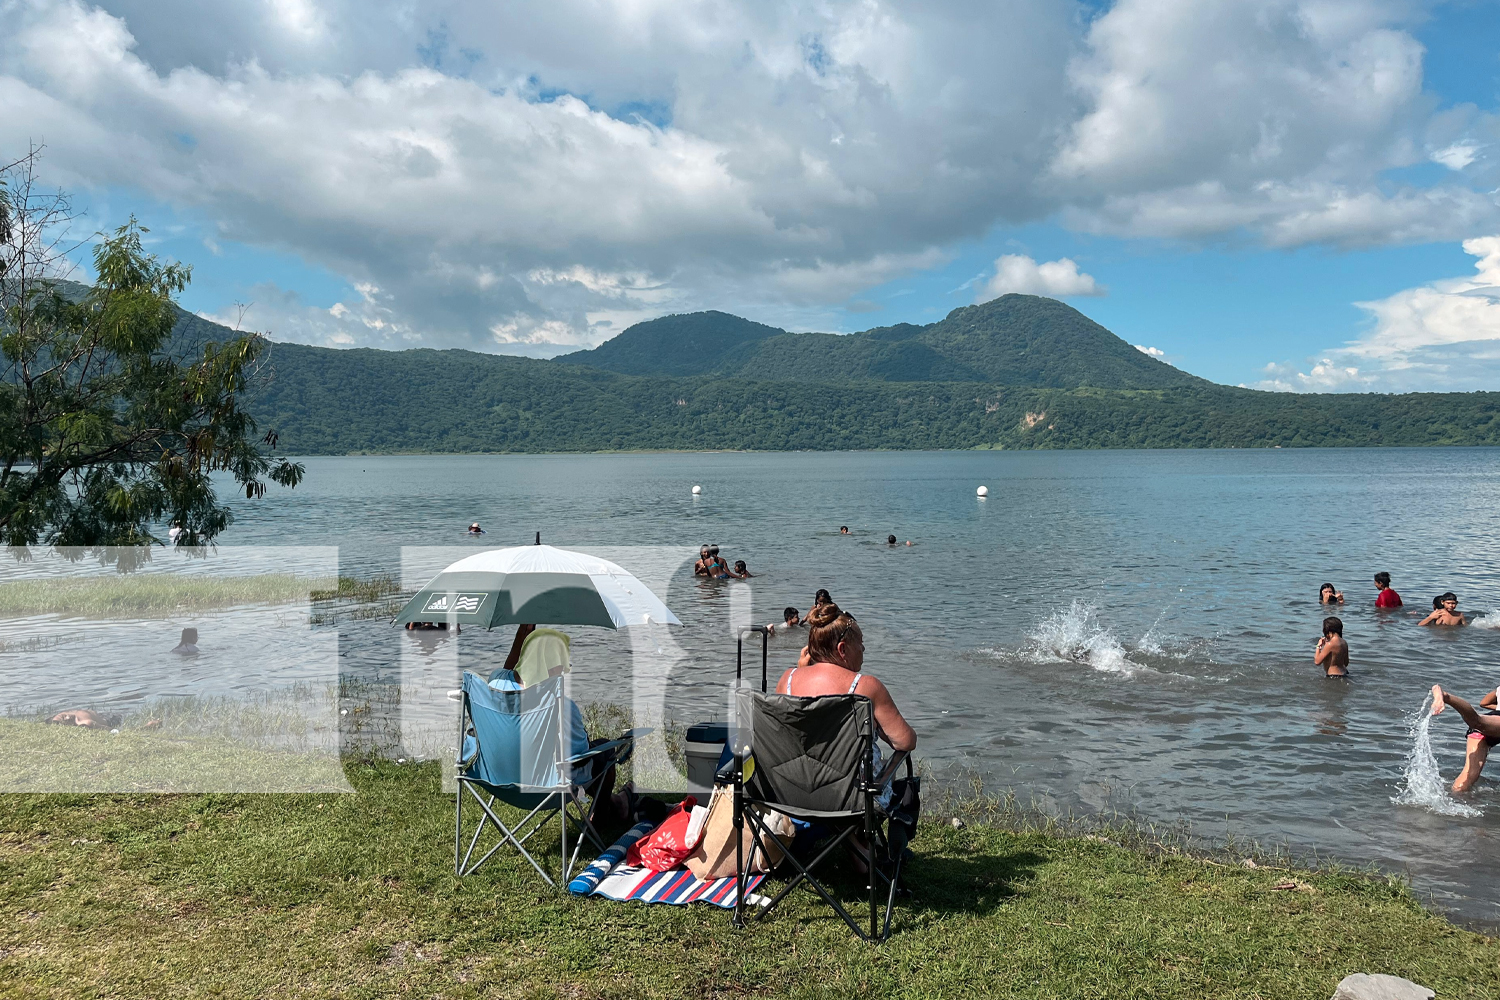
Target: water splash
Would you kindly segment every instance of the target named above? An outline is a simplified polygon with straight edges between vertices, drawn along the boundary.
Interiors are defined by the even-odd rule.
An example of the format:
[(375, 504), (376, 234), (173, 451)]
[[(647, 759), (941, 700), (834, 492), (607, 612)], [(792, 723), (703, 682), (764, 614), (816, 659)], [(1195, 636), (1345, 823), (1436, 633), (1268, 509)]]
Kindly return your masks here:
[(1440, 773), (1432, 749), (1430, 735), (1432, 697), (1429, 693), (1416, 713), (1407, 717), (1412, 746), (1408, 753), (1400, 792), (1390, 800), (1395, 804), (1419, 807), (1440, 815), (1472, 818), (1482, 816), (1484, 811), (1454, 800)]
[(1148, 669), (1129, 660), (1125, 649), (1111, 630), (1098, 621), (1096, 606), (1075, 599), (1067, 610), (1054, 612), (1038, 623), (1028, 635), (1032, 644), (1022, 655), (1044, 661), (1068, 661), (1086, 665), (1098, 671), (1128, 675)]

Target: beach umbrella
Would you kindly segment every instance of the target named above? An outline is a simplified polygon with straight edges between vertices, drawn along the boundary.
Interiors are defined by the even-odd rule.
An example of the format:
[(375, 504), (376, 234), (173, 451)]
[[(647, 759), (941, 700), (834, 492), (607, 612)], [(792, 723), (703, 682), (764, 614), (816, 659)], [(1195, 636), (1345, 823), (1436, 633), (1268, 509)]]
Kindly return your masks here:
[(682, 625), (680, 621), (650, 589), (620, 565), (589, 555), (541, 544), (488, 550), (462, 559), (445, 568), (407, 603), (395, 620), (396, 625), (417, 622), (447, 622), (488, 628), (512, 624), (589, 625), (616, 629), (653, 623)]

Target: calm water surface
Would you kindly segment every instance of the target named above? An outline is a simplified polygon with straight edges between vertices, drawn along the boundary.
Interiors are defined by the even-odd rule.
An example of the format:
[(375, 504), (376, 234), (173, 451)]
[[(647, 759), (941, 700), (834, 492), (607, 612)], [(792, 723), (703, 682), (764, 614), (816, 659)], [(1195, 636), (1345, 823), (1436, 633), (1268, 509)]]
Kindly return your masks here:
[[(1154, 822), (1188, 821), (1201, 836), (1237, 835), (1409, 873), (1421, 889), (1463, 918), (1500, 924), (1500, 794), (1488, 775), (1468, 801), (1481, 815), (1441, 816), (1428, 805), (1394, 805), (1413, 743), (1408, 721), (1435, 680), (1473, 700), (1500, 683), (1500, 613), (1493, 510), (1500, 499), (1500, 451), (1456, 450), (762, 454), (308, 459), (304, 486), (239, 503), (227, 544), (338, 545), (344, 574), (400, 573), (402, 545), (492, 546), (544, 541), (575, 548), (716, 543), (757, 575), (749, 584), (701, 582), (680, 571), (658, 592), (686, 623), (679, 642), (693, 657), (674, 672), (668, 698), (673, 716), (687, 723), (719, 712), (733, 664), (729, 609), (749, 605), (755, 622), (778, 620), (785, 604), (805, 610), (815, 589), (825, 586), (866, 628), (867, 669), (884, 679), (921, 738), (919, 753), (938, 767), (975, 767), (990, 783), (1057, 810), (1127, 810)], [(582, 698), (618, 698), (628, 639), (605, 631), (576, 629), (574, 666)], [(353, 674), (398, 670), (408, 636), (373, 621), (340, 624), (341, 663)], [(1322, 581), (1342, 588), (1353, 681), (1326, 682), (1310, 660), (1325, 610), (1315, 600)], [(1437, 632), (1415, 626), (1435, 595), (1451, 588), (1481, 627)], [(1450, 712), (1431, 724), (1437, 766), (1450, 781), (1462, 763), (1464, 728)], [(1376, 613), (1371, 575), (1386, 569), (1407, 603), (1402, 613)], [(465, 661), (503, 656), (510, 636), (463, 637)], [(794, 661), (800, 640), (772, 640), (772, 678)], [(462, 529), (476, 519), (489, 530), (477, 544)], [(916, 544), (887, 548), (888, 533)]]

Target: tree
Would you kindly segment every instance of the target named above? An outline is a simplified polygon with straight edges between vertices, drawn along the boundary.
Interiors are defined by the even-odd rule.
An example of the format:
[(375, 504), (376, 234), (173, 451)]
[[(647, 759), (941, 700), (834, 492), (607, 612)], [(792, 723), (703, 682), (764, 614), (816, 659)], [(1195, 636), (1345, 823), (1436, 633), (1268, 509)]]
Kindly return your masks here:
[(39, 150), (34, 148), (0, 175), (0, 544), (96, 547), (160, 544), (153, 531), (164, 523), (181, 528), (177, 544), (200, 545), (215, 539), (231, 522), (231, 512), (217, 497), (212, 474), (228, 473), (248, 497), (264, 496), (267, 481), (294, 488), (305, 473), (302, 465), (267, 455), (277, 442), (276, 433), (262, 435), (242, 404), (267, 343), (258, 334), (237, 335), (221, 343), (175, 345), (171, 337), (178, 312), (173, 300), (190, 282), (190, 267), (161, 261), (143, 248), (144, 229), (134, 219), (97, 242), (92, 251), (95, 280), (88, 287), (70, 283), (70, 254), (82, 247), (65, 242), (72, 217), (65, 194), (42, 191), (36, 177)]

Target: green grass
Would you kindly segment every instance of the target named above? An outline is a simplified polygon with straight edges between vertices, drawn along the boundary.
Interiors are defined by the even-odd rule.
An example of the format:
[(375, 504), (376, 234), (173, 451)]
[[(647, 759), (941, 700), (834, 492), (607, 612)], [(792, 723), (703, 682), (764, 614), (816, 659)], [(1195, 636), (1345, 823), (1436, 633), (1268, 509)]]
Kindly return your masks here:
[[(1407, 976), (1449, 998), (1490, 997), (1500, 974), (1500, 944), (1426, 912), (1401, 882), (1339, 871), (1312, 872), (1216, 865), (1184, 856), (1136, 851), (1095, 840), (930, 823), (915, 844), (910, 897), (899, 904), (894, 937), (881, 947), (859, 943), (810, 893), (800, 892), (762, 924), (737, 932), (717, 909), (646, 906), (567, 897), (548, 890), (510, 855), (463, 880), (452, 875), (452, 801), (438, 794), (437, 764), (349, 763), (348, 776), (359, 792), (345, 795), (0, 796), (0, 982), (11, 997), (685, 997), (950, 997), (1245, 998), (1326, 1000), (1341, 977), (1358, 970)], [(859, 888), (846, 880), (837, 890), (852, 898)]]
[(380, 575), (367, 579), (344, 576), (338, 576), (336, 587), (312, 590), (310, 596), (313, 601), (343, 600), (365, 602), (375, 601), (400, 592), (401, 588), (398, 582), (390, 575)]
[(46, 614), (93, 618), (156, 617), (183, 611), (197, 611), (253, 604), (282, 604), (308, 600), (320, 587), (327, 593), (330, 581), (284, 574), (225, 577), (192, 574), (149, 573), (22, 580), (0, 584), (0, 616), (24, 616)]
[(338, 759), (337, 733), (332, 735), (323, 751), (308, 748), (307, 734), (288, 748), (255, 745), (272, 742), (258, 720), (254, 729), (227, 727), (221, 732), (193, 732), (179, 719), (156, 730), (123, 725), (118, 733), (0, 717), (0, 792), (128, 791), (133, 792), (169, 792), (235, 789), (246, 791), (339, 791), (346, 787)]

